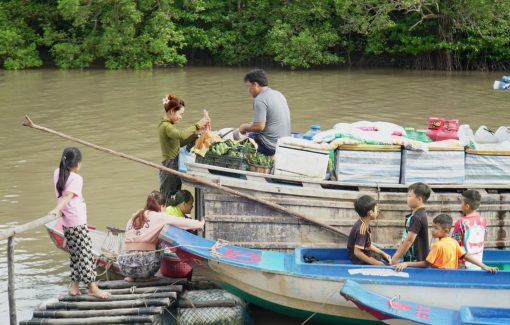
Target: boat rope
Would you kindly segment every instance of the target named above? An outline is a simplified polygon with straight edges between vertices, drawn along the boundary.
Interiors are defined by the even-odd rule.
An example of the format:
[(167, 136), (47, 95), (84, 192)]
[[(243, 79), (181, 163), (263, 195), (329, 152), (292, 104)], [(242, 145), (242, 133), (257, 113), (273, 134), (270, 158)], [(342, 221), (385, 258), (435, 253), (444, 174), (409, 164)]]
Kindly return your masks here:
[[(392, 304), (394, 300), (400, 300), (401, 298), (400, 294), (398, 293), (394, 295), (389, 302), (390, 306), (392, 309), (396, 309)], [(383, 295), (376, 292), (371, 291), (371, 293), (375, 295), (384, 299), (388, 299), (388, 296)], [(344, 287), (350, 287), (358, 289), (359, 287), (346, 284), (344, 284)]]
[(302, 323), (300, 324), (303, 325), (306, 323), (321, 310), (326, 303), (332, 298), (335, 293), (340, 292), (340, 289), (344, 286), (343, 282), (338, 288), (333, 291), (333, 292), (325, 302), (309, 317)]
[(398, 296), (398, 300), (400, 300), (400, 294), (395, 294), (391, 299), (389, 302), (390, 306), (393, 309), (391, 310), (396, 309), (393, 305), (393, 302), (396, 298), (397, 300), (397, 296)]

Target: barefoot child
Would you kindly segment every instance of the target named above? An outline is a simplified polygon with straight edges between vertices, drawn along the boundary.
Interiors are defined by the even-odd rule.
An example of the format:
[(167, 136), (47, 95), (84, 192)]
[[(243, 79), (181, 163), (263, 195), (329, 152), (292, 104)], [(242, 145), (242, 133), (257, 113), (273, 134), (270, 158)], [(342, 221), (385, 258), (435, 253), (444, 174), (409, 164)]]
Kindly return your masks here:
[(126, 276), (125, 280), (132, 283), (136, 279), (143, 279), (147, 281), (156, 280), (154, 276), (158, 271), (161, 265), (165, 246), (160, 244), (159, 234), (166, 225), (171, 225), (183, 229), (203, 229), (205, 221), (193, 220), (166, 214), (165, 212), (166, 204), (166, 199), (164, 194), (154, 190), (147, 198), (146, 206), (133, 214), (126, 226), (124, 250), (119, 255), (117, 259), (122, 273)]
[(94, 283), (96, 274), (95, 274), (91, 243), (87, 223), (86, 205), (82, 195), (83, 179), (78, 173), (81, 167), (82, 154), (76, 147), (69, 147), (64, 150), (61, 158), (60, 165), (54, 172), (54, 181), (57, 200), (57, 206), (48, 214), (55, 214), (62, 213), (62, 222), (65, 238), (67, 242), (70, 259), (70, 268), (71, 288), (70, 295), (74, 296), (81, 294), (79, 290), (79, 281), (88, 285), (88, 295), (95, 296), (101, 298), (108, 298), (110, 293), (100, 290)]
[(472, 263), (489, 272), (494, 273), (498, 271), (498, 267), (489, 267), (468, 254), (461, 248), (457, 241), (450, 237), (450, 230), (453, 222), (451, 216), (444, 214), (440, 214), (433, 219), (432, 236), (440, 240), (433, 244), (432, 248), (425, 261), (413, 262), (406, 262), (396, 265), (395, 271), (401, 272), (407, 266), (425, 268), (429, 267), (445, 269), (457, 269), (458, 265), (459, 259), (464, 259), (469, 262)]
[[(356, 212), (357, 212), (360, 218), (353, 226), (349, 235), (347, 247), (349, 253), (350, 259), (353, 264), (388, 265), (392, 257), (371, 244), (371, 230), (369, 224), (370, 220), (376, 220), (378, 216), (378, 210), (376, 201), (371, 197), (366, 195), (357, 199), (354, 204)], [(382, 260), (386, 260), (386, 264)]]

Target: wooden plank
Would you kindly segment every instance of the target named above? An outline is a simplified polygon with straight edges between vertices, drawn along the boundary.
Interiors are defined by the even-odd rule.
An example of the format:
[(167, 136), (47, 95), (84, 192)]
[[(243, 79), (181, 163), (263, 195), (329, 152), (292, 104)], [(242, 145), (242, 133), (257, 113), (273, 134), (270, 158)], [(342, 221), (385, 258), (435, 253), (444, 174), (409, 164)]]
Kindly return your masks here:
[(14, 257), (15, 253), (14, 244), (14, 236), (10, 236), (12, 237), (8, 237), (7, 253), (8, 265), (8, 293), (9, 309), (10, 325), (16, 325), (17, 323), (15, 292), (15, 261)]
[(47, 215), (47, 216), (40, 218), (26, 224), (12, 228), (2, 231), (0, 231), (0, 241), (6, 239), (15, 235), (15, 234), (19, 234), (24, 232), (29, 231), (35, 228), (43, 225), (58, 218), (60, 216), (54, 215)]
[(88, 302), (65, 302), (51, 303), (46, 305), (46, 310), (61, 310), (59, 309), (67, 310), (71, 310), (75, 309), (79, 310), (98, 309), (106, 309), (129, 308), (139, 307), (154, 306), (170, 306), (171, 300), (168, 298), (161, 298), (159, 299), (140, 299), (136, 300), (114, 301)]
[(109, 310), (97, 310), (75, 311), (65, 311), (61, 310), (45, 311), (33, 311), (33, 318), (67, 318), (90, 317), (113, 316), (142, 315), (147, 314), (163, 314), (163, 307), (145, 307), (143, 308), (125, 308)]
[(58, 297), (58, 301), (79, 302), (88, 302), (111, 301), (133, 300), (140, 299), (152, 299), (165, 298), (176, 299), (178, 295), (174, 292), (157, 292), (155, 293), (129, 294), (124, 294), (112, 295), (104, 300), (100, 298), (88, 295), (78, 295), (74, 296), (68, 295), (63, 295)]
[(187, 300), (183, 300), (179, 301), (178, 306), (180, 308), (199, 308), (220, 307), (235, 307), (237, 302), (233, 299), (226, 299), (224, 300), (217, 300), (203, 301)]
[(57, 319), (34, 319), (20, 322), (19, 325), (67, 325), (71, 324), (76, 325), (93, 325), (116, 324), (125, 324), (148, 323), (152, 324), (155, 320), (155, 316), (151, 315), (146, 315), (144, 316), (126, 316), (104, 317), (79, 318)]
[(139, 288), (146, 287), (162, 286), (173, 285), (184, 285), (188, 283), (187, 279), (183, 278), (161, 278), (163, 279), (152, 281), (142, 281), (128, 282), (123, 280), (109, 281), (101, 281), (97, 282), (97, 286), (101, 289), (121, 289), (135, 287)]
[[(105, 290), (113, 295), (130, 294), (138, 294), (150, 292), (182, 292), (184, 286), (180, 285), (171, 285), (167, 286), (157, 286), (151, 287), (133, 288), (117, 289), (113, 289)], [(81, 294), (87, 294), (89, 290), (85, 289), (80, 289)]]

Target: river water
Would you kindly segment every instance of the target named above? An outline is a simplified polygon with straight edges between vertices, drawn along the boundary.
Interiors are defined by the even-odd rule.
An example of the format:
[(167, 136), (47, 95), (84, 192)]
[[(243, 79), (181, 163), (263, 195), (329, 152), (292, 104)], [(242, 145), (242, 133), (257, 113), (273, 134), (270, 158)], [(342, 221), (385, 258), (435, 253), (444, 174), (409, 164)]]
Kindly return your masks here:
[[(64, 71), (49, 69), (14, 71), (0, 71), (0, 230), (22, 224), (46, 215), (55, 205), (52, 176), (64, 147), (77, 145), (59, 137), (21, 126), (25, 115), (30, 116), (35, 123), (105, 147), (157, 163), (161, 160), (156, 126), (163, 115), (162, 99), (168, 92), (181, 97), (187, 104), (181, 127), (187, 127), (200, 119), (203, 109), (209, 110), (213, 129), (235, 127), (252, 119), (252, 100), (242, 80), (248, 68), (187, 67), (146, 71), (123, 70), (119, 71), (93, 70)], [(417, 128), (426, 128), (428, 117), (435, 116), (459, 119), (461, 124), (468, 123), (475, 131), (482, 123), (495, 130), (501, 125), (510, 124), (510, 94), (492, 89), (493, 81), (501, 79), (502, 73), (372, 70), (323, 70), (303, 71), (267, 70), (270, 86), (286, 95), (291, 110), (292, 130), (305, 133), (311, 124), (319, 124), (324, 131), (339, 122), (353, 122), (361, 120), (386, 121)], [(147, 194), (158, 187), (157, 170), (78, 145), (83, 154), (83, 164), (80, 173), (84, 179), (84, 196), (87, 201), (89, 223), (103, 230), (108, 225), (124, 227), (131, 213), (144, 205)], [(34, 306), (41, 301), (65, 292), (68, 281), (68, 256), (53, 245), (44, 228), (16, 236), (16, 290), (18, 321), (30, 318)], [(7, 293), (6, 240), (0, 243), (0, 319), (3, 324), (8, 315)], [(298, 320), (265, 313), (255, 310), (256, 324), (301, 324)]]

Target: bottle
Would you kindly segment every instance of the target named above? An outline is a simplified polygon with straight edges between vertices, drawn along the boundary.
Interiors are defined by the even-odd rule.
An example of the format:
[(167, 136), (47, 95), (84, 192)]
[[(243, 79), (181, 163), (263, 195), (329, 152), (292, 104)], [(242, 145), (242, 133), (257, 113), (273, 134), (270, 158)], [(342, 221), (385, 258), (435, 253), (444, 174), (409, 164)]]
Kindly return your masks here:
[(406, 133), (405, 137), (410, 139), (415, 140), (417, 135), (414, 128), (410, 127), (409, 127), (405, 128), (405, 130)]
[(452, 139), (456, 140), (460, 139), (458, 137), (459, 121), (455, 119), (451, 119), (453, 120), (447, 120), (445, 121), (443, 129), (437, 134), (436, 141), (439, 141)]
[(417, 130), (417, 133), (416, 140), (419, 141), (426, 143), (429, 143), (433, 141), (426, 135), (426, 130)]
[(429, 117), (429, 121), (428, 128), (426, 132), (426, 134), (432, 141), (436, 141), (437, 134), (442, 130), (444, 123), (444, 118)]
[(312, 140), (313, 136), (314, 136), (319, 133), (320, 133), (320, 126), (316, 125), (311, 125), (311, 129), (308, 131), (303, 135), (303, 139), (310, 140)]

